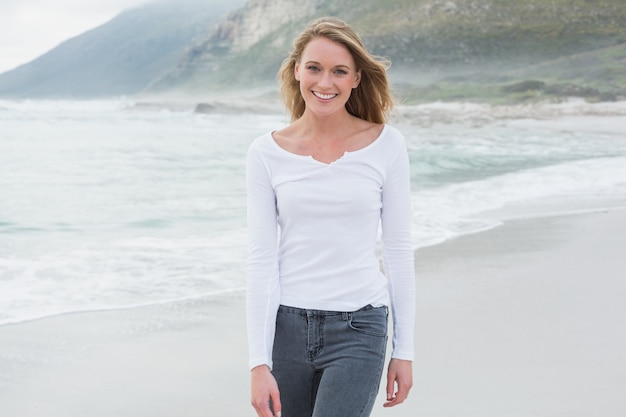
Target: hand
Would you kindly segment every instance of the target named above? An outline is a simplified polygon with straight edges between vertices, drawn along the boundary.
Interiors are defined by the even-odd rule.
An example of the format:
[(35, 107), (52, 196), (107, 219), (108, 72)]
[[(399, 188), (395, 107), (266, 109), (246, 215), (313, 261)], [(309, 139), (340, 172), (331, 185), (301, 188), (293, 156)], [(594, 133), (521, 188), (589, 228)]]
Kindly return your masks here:
[[(385, 407), (392, 407), (402, 403), (406, 399), (413, 384), (412, 373), (412, 362), (410, 361), (398, 359), (391, 359), (388, 369), (386, 392), (387, 392), (387, 401), (382, 405)], [(397, 391), (394, 390), (397, 386)]]
[[(281, 417), (281, 408), (280, 397), (277, 383), (274, 377), (271, 373), (267, 365), (261, 365), (251, 369), (251, 402), (259, 417)], [(270, 409), (270, 399), (274, 412)]]

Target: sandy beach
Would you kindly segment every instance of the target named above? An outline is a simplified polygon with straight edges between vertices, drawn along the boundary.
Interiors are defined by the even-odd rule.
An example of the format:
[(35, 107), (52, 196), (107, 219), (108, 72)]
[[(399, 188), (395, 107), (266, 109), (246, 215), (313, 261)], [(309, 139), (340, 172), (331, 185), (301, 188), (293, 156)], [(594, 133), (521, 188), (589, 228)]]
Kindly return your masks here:
[(501, 227), (424, 250), (418, 258), (419, 297), (418, 302), (416, 388), (410, 405), (421, 412), (412, 415), (445, 416), (621, 416), (626, 412), (626, 400), (622, 394), (626, 386), (626, 333), (623, 326), (626, 309), (623, 300), (626, 293), (624, 249), (626, 245), (626, 210), (607, 211), (511, 221)]
[[(591, 416), (618, 417), (626, 414), (626, 333), (622, 324), (626, 313), (624, 272), (626, 268), (626, 210), (609, 209), (577, 214), (511, 220), (492, 230), (463, 237), (416, 252), (418, 296), (415, 384), (411, 398), (401, 407), (383, 410), (381, 394), (373, 416), (508, 416)], [(13, 417), (144, 416), (254, 416), (249, 405), (243, 298), (242, 294), (215, 299), (197, 300), (126, 310), (74, 314), (0, 327), (0, 415)]]

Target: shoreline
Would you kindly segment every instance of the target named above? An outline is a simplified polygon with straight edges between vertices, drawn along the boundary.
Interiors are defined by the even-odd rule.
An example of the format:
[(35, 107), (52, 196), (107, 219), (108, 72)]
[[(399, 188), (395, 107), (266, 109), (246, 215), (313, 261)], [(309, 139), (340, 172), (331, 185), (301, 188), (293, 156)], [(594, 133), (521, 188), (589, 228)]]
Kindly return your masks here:
[[(441, 124), (446, 125), (456, 124), (480, 127), (498, 123), (521, 124), (531, 121), (538, 127), (572, 129), (572, 124), (578, 128), (584, 127), (578, 118), (611, 119), (621, 119), (626, 118), (626, 101), (590, 103), (582, 99), (571, 99), (556, 103), (547, 101), (527, 104), (491, 104), (468, 102), (440, 102), (412, 105), (399, 105), (394, 118), (399, 122), (425, 127)], [(611, 127), (608, 132), (617, 133), (624, 133), (623, 128)], [(594, 133), (601, 126), (594, 124), (589, 131)]]
[[(488, 232), (498, 228), (510, 221), (520, 221), (592, 214), (602, 213), (607, 211), (626, 210), (626, 199), (622, 198), (611, 200), (605, 198), (586, 201), (578, 199), (565, 202), (561, 200), (545, 199), (534, 200), (527, 202), (515, 204), (469, 216), (468, 219), (482, 220), (492, 222), (491, 226), (467, 232), (433, 243), (417, 246), (414, 252), (414, 257), (420, 251), (441, 245), (470, 236)], [(18, 326), (24, 324), (69, 316), (88, 314), (111, 313), (154, 308), (170, 305), (219, 302), (224, 299), (245, 298), (245, 287), (234, 288), (214, 291), (206, 294), (127, 305), (66, 311), (23, 318), (0, 323), (0, 331), (3, 327)]]
[[(589, 102), (582, 98), (570, 97), (558, 102), (547, 100), (530, 103), (508, 104), (498, 104), (469, 101), (438, 101), (415, 104), (405, 104), (397, 103), (391, 114), (392, 123), (399, 122), (412, 122), (419, 125), (437, 123), (449, 124), (456, 123), (486, 123), (507, 120), (529, 119), (538, 120), (549, 120), (555, 118), (580, 116), (601, 117), (626, 117), (626, 100), (606, 102)], [(238, 113), (237, 112), (273, 115), (285, 115), (284, 107), (278, 97), (219, 96), (202, 98), (198, 97), (175, 98), (159, 97), (128, 97), (123, 99), (129, 103), (128, 110), (147, 111), (190, 111), (200, 114)]]
[[(626, 309), (621, 302), (626, 286), (619, 277), (626, 267), (620, 248), (626, 247), (626, 211), (615, 207), (584, 213), (503, 220), (503, 225), (483, 232), (462, 236), (437, 245), (416, 250), (417, 306), (415, 384), (407, 403), (392, 410), (383, 409), (380, 394), (372, 417), (427, 415), (444, 417), (498, 415), (525, 417), (532, 414), (619, 417), (626, 409), (621, 393), (620, 376), (626, 373), (626, 335), (618, 330)], [(244, 297), (232, 294), (212, 299), (195, 299), (131, 309), (70, 314), (0, 327), (0, 414), (21, 417), (44, 415), (51, 417), (88, 415), (121, 417), (143, 415), (161, 416), (184, 415), (188, 417), (206, 415), (255, 416), (248, 402), (248, 379)]]
[(209, 302), (213, 300), (219, 300), (225, 297), (231, 298), (245, 293), (245, 287), (214, 291), (210, 293), (201, 295), (184, 297), (173, 299), (169, 299), (130, 305), (116, 306), (78, 310), (62, 311), (55, 313), (31, 317), (4, 322), (0, 322), (0, 329), (4, 326), (13, 326), (43, 320), (54, 319), (52, 318), (81, 314), (102, 313), (131, 310), (155, 307), (166, 305), (172, 305), (180, 303), (192, 303), (196, 301), (204, 301)]
[[(525, 128), (530, 123), (536, 128), (571, 130), (592, 133), (601, 133), (624, 134), (621, 126), (626, 118), (626, 100), (606, 102), (589, 102), (582, 98), (571, 97), (558, 102), (546, 100), (530, 103), (508, 104), (497, 104), (468, 101), (439, 101), (416, 104), (406, 104), (396, 103), (394, 110), (390, 113), (389, 124), (411, 125), (424, 128), (439, 126), (456, 125), (475, 128), (504, 124)], [(8, 103), (19, 103), (22, 108), (24, 103), (65, 103), (69, 105), (77, 103), (100, 102), (123, 104), (117, 110), (131, 112), (157, 112), (188, 113), (202, 115), (223, 115), (244, 114), (260, 116), (282, 117), (287, 124), (289, 117), (279, 98), (265, 95), (254, 97), (232, 96), (198, 97), (123, 97), (100, 99), (70, 100), (3, 100)], [(610, 121), (608, 127), (602, 126), (603, 122), (584, 125), (583, 120)]]

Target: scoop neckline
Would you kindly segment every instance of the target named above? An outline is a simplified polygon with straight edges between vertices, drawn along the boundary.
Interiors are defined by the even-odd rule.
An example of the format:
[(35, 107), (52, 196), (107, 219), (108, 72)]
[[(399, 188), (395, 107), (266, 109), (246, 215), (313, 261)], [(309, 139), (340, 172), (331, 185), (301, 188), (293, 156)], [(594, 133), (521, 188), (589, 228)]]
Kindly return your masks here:
[(353, 151), (346, 151), (339, 157), (333, 161), (327, 163), (316, 159), (311, 155), (305, 155), (297, 154), (293, 152), (287, 150), (281, 146), (277, 143), (273, 136), (274, 131), (269, 132), (269, 138), (275, 148), (285, 154), (298, 159), (305, 160), (313, 161), (322, 165), (329, 166), (343, 159), (347, 156), (352, 154), (356, 154), (369, 149), (379, 142), (387, 130), (388, 125), (383, 123), (383, 128), (376, 138), (373, 141), (366, 145)]

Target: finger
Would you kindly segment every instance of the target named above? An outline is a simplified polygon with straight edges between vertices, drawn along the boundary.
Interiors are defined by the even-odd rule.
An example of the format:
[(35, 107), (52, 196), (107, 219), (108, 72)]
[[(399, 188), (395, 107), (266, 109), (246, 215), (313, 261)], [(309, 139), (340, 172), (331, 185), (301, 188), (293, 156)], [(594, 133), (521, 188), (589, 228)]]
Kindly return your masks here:
[(396, 394), (391, 400), (384, 403), (383, 406), (384, 407), (393, 407), (402, 403), (406, 397), (402, 398), (402, 397)]
[(278, 390), (271, 392), (271, 399), (274, 412), (274, 416), (279, 417), (281, 417), (282, 406), (280, 400), (280, 395)]
[(394, 397), (395, 388), (396, 374), (396, 373), (391, 370), (389, 370), (387, 376), (386, 392), (387, 394), (387, 401), (391, 401)]
[(409, 388), (399, 383), (399, 387), (397, 392), (395, 396), (395, 400), (396, 404), (399, 404), (405, 401), (408, 396), (409, 390)]
[(407, 399), (411, 386), (406, 384), (398, 383), (398, 390), (393, 397), (383, 404), (384, 407), (393, 407), (402, 403)]

